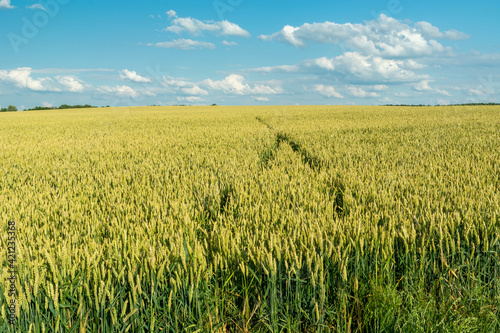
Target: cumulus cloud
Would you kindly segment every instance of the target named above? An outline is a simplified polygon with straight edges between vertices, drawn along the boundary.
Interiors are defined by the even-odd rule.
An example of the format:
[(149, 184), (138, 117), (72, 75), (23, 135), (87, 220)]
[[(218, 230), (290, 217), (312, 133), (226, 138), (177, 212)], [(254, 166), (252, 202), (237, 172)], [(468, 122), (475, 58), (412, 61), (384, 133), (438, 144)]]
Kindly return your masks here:
[(423, 80), (414, 85), (414, 89), (418, 91), (429, 91), (434, 90), (429, 86), (429, 82), (431, 82), (431, 80)]
[(282, 92), (280, 87), (271, 87), (267, 85), (261, 84), (256, 84), (252, 87), (248, 84), (244, 83), (245, 79), (243, 76), (236, 74), (231, 74), (222, 80), (214, 81), (210, 79), (204, 80), (201, 84), (206, 87), (210, 89), (222, 91), (226, 94), (241, 95), (269, 95), (278, 94)]
[(239, 44), (237, 43), (232, 41), (230, 42), (225, 40), (221, 43), (224, 45), (229, 46), (235, 46)]
[(36, 91), (58, 91), (54, 86), (54, 82), (50, 77), (35, 79), (31, 77), (31, 73), (32, 69), (28, 67), (24, 67), (8, 71), (4, 70), (0, 70), (0, 80), (1, 80), (13, 83), (16, 86), (20, 88), (24, 88)]
[(11, 0), (0, 0), (0, 9), (9, 9), (16, 8), (10, 4)]
[(200, 97), (196, 96), (190, 96), (182, 97), (180, 96), (176, 99), (180, 102), (198, 103), (199, 103), (206, 101)]
[(160, 48), (172, 48), (184, 50), (192, 50), (198, 48), (202, 48), (215, 49), (215, 45), (211, 43), (207, 42), (196, 41), (189, 39), (179, 39), (165, 42), (161, 42), (153, 44), (148, 44), (148, 46), (154, 46)]
[(254, 69), (252, 71), (267, 73), (276, 72), (299, 73), (331, 75), (348, 82), (378, 83), (377, 84), (393, 82), (415, 82), (427, 78), (427, 75), (418, 75), (411, 69), (418, 68), (417, 63), (412, 60), (401, 60), (387, 59), (377, 56), (369, 56), (354, 52), (347, 52), (339, 56), (332, 58), (325, 57), (306, 60), (294, 65), (290, 65), (271, 67), (266, 67)]
[(147, 95), (145, 96), (154, 97), (158, 95), (153, 91), (149, 89), (146, 89), (142, 91), (142, 94)]
[(164, 76), (163, 79), (162, 85), (167, 88), (173, 92), (177, 94), (193, 95), (204, 96), (208, 95), (207, 91), (201, 88), (197, 84), (181, 79), (177, 79), (172, 77), (168, 77)]
[(139, 97), (139, 93), (137, 91), (130, 87), (125, 85), (120, 85), (122, 86), (117, 86), (113, 87), (109, 86), (102, 86), (97, 89), (98, 92), (112, 95), (120, 97), (133, 98)]
[(19, 88), (43, 92), (43, 91), (52, 92), (82, 92), (85, 88), (83, 81), (74, 76), (57, 76), (54, 78), (49, 77), (35, 78), (31, 76), (33, 71), (29, 66), (8, 71), (6, 70), (0, 70), (0, 80), (8, 82), (13, 84)]
[(385, 91), (389, 89), (390, 88), (386, 85), (376, 85), (372, 86), (372, 89), (376, 91)]
[(468, 91), (469, 95), (477, 95), (481, 96), (485, 95), (485, 92), (481, 90), (477, 89), (469, 89)]
[(475, 97), (482, 96), (483, 98), (487, 98), (491, 100), (496, 100), (498, 96), (495, 97), (495, 92), (490, 90), (484, 86), (480, 85), (472, 87), (468, 85), (469, 86), (458, 87), (453, 88), (462, 95), (466, 95)]
[(125, 69), (120, 72), (120, 78), (124, 80), (129, 80), (138, 83), (149, 83), (153, 81), (151, 80), (153, 79), (144, 77), (138, 74), (134, 71), (131, 71), (127, 69)]
[(442, 95), (451, 97), (451, 94), (447, 91), (446, 90), (436, 89), (435, 91), (438, 93)]
[(270, 100), (269, 97), (261, 96), (252, 96), (252, 99), (259, 102), (268, 102)]
[(26, 6), (26, 8), (34, 10), (41, 10), (46, 11), (46, 9), (40, 4), (32, 4), (34, 5)]
[(173, 10), (170, 10), (166, 12), (166, 15), (170, 18), (172, 18), (177, 17), (177, 13)]
[(418, 91), (419, 92), (433, 92), (446, 96), (452, 96), (445, 90), (431, 88), (429, 84), (431, 82), (433, 82), (433, 80), (423, 80), (417, 83), (413, 86), (414, 90)]
[(250, 71), (264, 73), (272, 73), (279, 72), (292, 73), (299, 72), (300, 70), (300, 64), (298, 65), (285, 65), (273, 66), (263, 67), (252, 69), (250, 69)]
[(408, 57), (427, 56), (435, 54), (452, 54), (451, 48), (442, 45), (435, 39), (464, 39), (469, 37), (465, 34), (454, 30), (442, 32), (437, 28), (426, 22), (420, 22), (412, 26), (390, 17), (381, 14), (378, 19), (365, 22), (365, 24), (355, 24), (349, 23), (341, 24), (333, 22), (315, 23), (306, 23), (299, 27), (285, 26), (282, 30), (271, 35), (262, 35), (258, 37), (265, 41), (277, 41), (290, 44), (299, 47), (305, 47), (309, 42), (337, 44), (343, 42), (348, 46), (365, 55), (374, 55), (384, 57)]
[(345, 97), (338, 92), (337, 92), (333, 86), (326, 86), (322, 84), (318, 84), (314, 86), (314, 91), (326, 97), (344, 98)]
[(353, 86), (349, 86), (348, 88), (347, 86), (347, 92), (352, 96), (362, 98), (375, 97), (379, 97), (379, 95), (377, 93), (373, 92), (368, 92), (363, 89), (362, 88)]
[(230, 36), (249, 37), (250, 33), (239, 26), (226, 20), (222, 21), (203, 21), (189, 17), (185, 18), (179, 18), (175, 16), (176, 18), (172, 21), (170, 26), (165, 29), (166, 31), (173, 32), (179, 34), (185, 32), (196, 36), (200, 35), (204, 32), (208, 32), (215, 33), (225, 36)]
[(183, 79), (178, 79), (168, 76), (164, 76), (163, 79), (163, 86), (168, 87), (184, 88), (185, 87), (193, 87), (194, 85), (194, 83), (187, 81)]
[(500, 61), (500, 53), (481, 53), (473, 51), (461, 53), (454, 57), (442, 57), (438, 56), (438, 55), (422, 59), (418, 61), (427, 65), (427, 67), (439, 67), (437, 66), (446, 67), (462, 67), (462, 70), (466, 68), (472, 68), (476, 69), (480, 67), (487, 68), (489, 72), (495, 72), (496, 69), (498, 69)]
[(61, 85), (67, 89), (64, 90), (71, 92), (80, 92), (84, 91), (85, 88), (83, 82), (77, 78), (73, 76), (57, 76), (56, 78)]
[(449, 100), (439, 99), (437, 101), (439, 105), (449, 105), (450, 103), (450, 101)]
[(415, 29), (421, 33), (425, 38), (432, 39), (442, 39), (459, 40), (463, 40), (471, 37), (467, 34), (463, 33), (453, 29), (443, 32), (440, 31), (440, 29), (427, 22), (423, 21), (422, 22), (418, 22), (414, 24)]
[(182, 92), (188, 95), (208, 95), (208, 92), (194, 84), (190, 87), (185, 87), (180, 89)]

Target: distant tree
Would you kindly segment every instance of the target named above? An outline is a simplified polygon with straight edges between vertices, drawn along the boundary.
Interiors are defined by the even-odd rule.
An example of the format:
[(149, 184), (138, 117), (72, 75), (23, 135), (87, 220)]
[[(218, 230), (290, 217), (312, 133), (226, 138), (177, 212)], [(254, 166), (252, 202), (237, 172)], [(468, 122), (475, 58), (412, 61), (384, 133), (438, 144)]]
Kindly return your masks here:
[(37, 111), (42, 110), (65, 109), (72, 109), (91, 108), (96, 108), (96, 106), (92, 106), (88, 104), (82, 105), (70, 105), (64, 104), (58, 107), (45, 107), (37, 106), (33, 108), (26, 110), (31, 111), (35, 110)]
[(96, 106), (92, 106), (88, 104), (82, 105), (70, 105), (64, 104), (58, 107), (60, 108), (57, 109), (73, 109), (90, 108), (96, 108)]
[(18, 111), (17, 107), (12, 105), (10, 105), (6, 108), (2, 108), (1, 107), (0, 112), (9, 112)]
[(217, 104), (215, 103), (210, 106), (217, 106)]

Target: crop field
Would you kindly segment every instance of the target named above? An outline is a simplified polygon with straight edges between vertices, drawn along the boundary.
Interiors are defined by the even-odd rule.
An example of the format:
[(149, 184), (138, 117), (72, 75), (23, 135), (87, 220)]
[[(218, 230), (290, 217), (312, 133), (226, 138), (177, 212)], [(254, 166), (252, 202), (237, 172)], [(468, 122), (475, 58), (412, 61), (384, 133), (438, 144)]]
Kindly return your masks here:
[[(393, 107), (345, 106), (271, 106), (263, 107), (147, 107), (0, 113), (0, 332), (500, 332), (500, 106)], [(16, 225), (16, 325), (9, 325), (9, 277), (8, 230), (11, 220)]]

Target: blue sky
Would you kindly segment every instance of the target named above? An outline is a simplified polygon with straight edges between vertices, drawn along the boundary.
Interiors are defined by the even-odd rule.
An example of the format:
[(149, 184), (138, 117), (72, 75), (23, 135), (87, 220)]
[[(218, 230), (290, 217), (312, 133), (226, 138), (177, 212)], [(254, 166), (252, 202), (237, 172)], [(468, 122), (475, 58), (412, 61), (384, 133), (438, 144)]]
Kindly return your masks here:
[(467, 0), (443, 1), (436, 0), (332, 1), (190, 0), (95, 1), (61, 0), (30, 1), (0, 0), (0, 106), (16, 105), (20, 108), (66, 104), (89, 104), (101, 106), (200, 104), (239, 105), (260, 104), (437, 104), (487, 102), (500, 102), (500, 2), (496, 0), (473, 1)]

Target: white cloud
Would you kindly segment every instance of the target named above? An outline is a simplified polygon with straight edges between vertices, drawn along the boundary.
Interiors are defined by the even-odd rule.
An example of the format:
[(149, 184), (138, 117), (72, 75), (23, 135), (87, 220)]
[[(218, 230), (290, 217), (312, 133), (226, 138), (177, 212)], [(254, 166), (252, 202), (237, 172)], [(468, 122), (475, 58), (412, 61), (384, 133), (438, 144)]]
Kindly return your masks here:
[(417, 91), (429, 91), (434, 90), (429, 86), (429, 82), (433, 81), (431, 80), (423, 80), (414, 85), (414, 89)]
[(166, 12), (166, 15), (170, 18), (172, 18), (177, 17), (177, 13), (173, 10), (170, 10)]
[(28, 67), (24, 67), (8, 71), (4, 70), (0, 70), (0, 80), (6, 81), (12, 83), (19, 88), (23, 88), (28, 89), (35, 91), (60, 91), (60, 89), (55, 86), (54, 81), (50, 78), (41, 78), (35, 79), (31, 77), (31, 73), (32, 69)]
[(163, 78), (163, 86), (168, 87), (173, 87), (177, 88), (184, 87), (192, 87), (195, 85), (191, 82), (189, 82), (182, 79), (177, 79), (172, 77), (166, 76), (164, 77)]
[(419, 63), (411, 59), (408, 59), (403, 62), (405, 68), (414, 70), (418, 69), (422, 69), (427, 67), (426, 65)]
[(239, 44), (233, 41), (230, 42), (225, 40), (221, 43), (224, 45), (229, 46), (235, 46)]
[(477, 95), (481, 96), (485, 95), (485, 92), (482, 91), (478, 89), (469, 89), (468, 91), (469, 95)]
[(111, 86), (102, 86), (97, 89), (98, 92), (114, 95), (120, 97), (136, 98), (140, 95), (137, 91), (130, 87), (125, 85), (120, 85), (122, 86), (109, 87)]
[(372, 88), (373, 90), (378, 91), (385, 91), (389, 89), (390, 88), (386, 85), (374, 85)]
[(268, 97), (262, 96), (252, 96), (252, 99), (259, 102), (268, 102), (270, 99)]
[(421, 92), (433, 92), (446, 96), (451, 96), (447, 91), (439, 89), (435, 89), (431, 87), (430, 87), (429, 83), (434, 81), (432, 80), (422, 80), (414, 85), (414, 90)]
[(415, 23), (414, 27), (426, 38), (431, 39), (445, 39), (458, 40), (462, 40), (470, 38), (470, 36), (466, 34), (453, 29), (448, 31), (442, 32), (438, 28), (427, 22), (423, 21), (424, 22), (419, 22)]
[(250, 33), (247, 31), (238, 26), (237, 24), (229, 22), (230, 21), (224, 20), (226, 21), (216, 22), (221, 28), (221, 34), (227, 36), (229, 36), (250, 37)]
[(347, 52), (334, 58), (328, 58), (324, 57), (315, 59), (306, 60), (291, 66), (287, 65), (283, 66), (256, 68), (251, 71), (267, 73), (276, 72), (319, 74), (331, 75), (348, 82), (353, 82), (374, 83), (378, 84), (392, 82), (415, 82), (426, 78), (426, 75), (418, 75), (410, 69), (416, 68), (416, 62), (412, 60), (397, 60), (387, 59), (377, 56), (366, 56), (356, 52)]
[(189, 87), (181, 88), (181, 90), (182, 92), (188, 95), (208, 95), (208, 92), (205, 90), (201, 88), (196, 85), (191, 86), (193, 87)]
[(32, 4), (34, 5), (26, 6), (26, 8), (34, 10), (41, 10), (46, 11), (46, 9), (40, 4)]
[[(275, 40), (281, 42), (288, 43), (297, 47), (301, 47), (306, 45), (305, 40), (295, 35), (302, 28), (298, 27), (294, 27), (289, 25), (285, 25), (282, 30), (271, 35), (261, 35), (257, 37), (265, 41), (271, 41)], [(309, 24), (305, 24), (304, 26), (309, 26)]]
[(153, 81), (151, 80), (153, 79), (144, 77), (138, 74), (134, 71), (131, 71), (127, 69), (125, 69), (120, 72), (120, 78), (124, 80), (129, 80), (138, 83), (149, 83)]
[[(378, 19), (365, 22), (365, 24), (355, 24), (349, 23), (341, 24), (333, 22), (315, 23), (306, 23), (299, 27), (285, 26), (282, 30), (271, 35), (262, 35), (258, 37), (265, 41), (279, 41), (303, 48), (309, 42), (339, 44), (344, 41), (348, 46), (366, 55), (374, 55), (384, 57), (406, 57), (427, 56), (435, 54), (452, 54), (451, 48), (444, 46), (435, 40), (436, 38), (445, 39), (463, 39), (468, 36), (453, 29), (442, 34), (439, 29), (426, 22), (420, 22), (413, 27), (396, 19), (381, 14)], [(427, 39), (430, 35), (434, 39)]]
[(252, 69), (249, 71), (265, 73), (282, 72), (292, 73), (300, 71), (300, 65), (281, 65), (279, 66), (267, 67), (263, 67)]
[(438, 68), (446, 67), (448, 68), (452, 66), (454, 67), (473, 68), (477, 69), (480, 66), (487, 68), (498, 69), (498, 65), (500, 62), (500, 53), (488, 53), (484, 54), (472, 51), (465, 53), (461, 53), (454, 57), (440, 57), (438, 55), (419, 60), (429, 66), (432, 66)]
[(146, 90), (142, 91), (143, 94), (150, 97), (154, 97), (158, 95), (155, 92), (148, 89), (144, 89)]
[(49, 77), (33, 78), (31, 75), (33, 71), (29, 66), (8, 71), (6, 70), (0, 70), (0, 80), (12, 83), (17, 87), (23, 89), (28, 89), (33, 91), (68, 92), (82, 92), (85, 88), (85, 83), (74, 76), (57, 76), (54, 78)]
[(226, 20), (224, 21), (202, 21), (188, 17), (189, 18), (176, 18), (172, 21), (170, 26), (165, 29), (166, 31), (173, 32), (179, 34), (185, 32), (196, 36), (201, 35), (204, 31), (215, 33), (226, 36), (230, 36), (249, 37), (250, 33), (237, 25)]
[(50, 107), (54, 107), (54, 104), (49, 102), (42, 102), (42, 106), (45, 107), (49, 108)]
[(0, 0), (0, 9), (9, 9), (16, 8), (10, 4), (11, 0)]
[(56, 78), (59, 83), (67, 89), (64, 90), (71, 92), (81, 92), (85, 89), (84, 85), (81, 80), (73, 76), (57, 76)]
[(273, 88), (267, 85), (261, 84), (255, 84), (252, 88), (249, 84), (244, 83), (245, 79), (243, 76), (236, 74), (231, 74), (222, 80), (214, 81), (210, 79), (204, 80), (201, 84), (206, 87), (210, 89), (216, 90), (220, 90), (226, 94), (243, 95), (267, 95), (278, 94), (282, 92), (281, 88), (277, 87)]
[(207, 91), (201, 88), (197, 84), (181, 79), (177, 79), (170, 77), (163, 77), (163, 81), (162, 85), (167, 88), (171, 89), (175, 93), (179, 94), (180, 93), (188, 95), (195, 95), (204, 96), (209, 95)]
[(325, 59), (321, 62), (315, 62), (319, 67), (327, 70), (336, 72), (349, 81), (374, 82), (409, 82), (417, 80), (421, 77), (407, 68), (412, 68), (408, 63), (408, 61), (400, 60), (385, 59), (375, 56), (364, 56), (358, 53), (353, 52), (344, 54), (332, 59)]
[(436, 88), (436, 92), (442, 95), (451, 97), (451, 94), (445, 90), (437, 89)]
[(160, 48), (174, 48), (184, 50), (192, 50), (198, 48), (202, 48), (215, 49), (215, 45), (211, 43), (191, 40), (192, 39), (178, 39), (168, 42), (161, 42), (153, 44), (148, 44), (148, 46), (153, 46)]
[(180, 102), (199, 103), (204, 102), (205, 100), (197, 96), (189, 96), (185, 97), (177, 97), (177, 100)]
[(362, 98), (375, 97), (379, 97), (379, 95), (377, 93), (373, 92), (368, 92), (363, 89), (359, 87), (351, 86), (350, 85), (347, 89), (348, 93), (352, 96)]
[(326, 86), (322, 84), (319, 84), (314, 86), (314, 91), (315, 91), (324, 96), (327, 97), (343, 98), (345, 97), (338, 92), (337, 92), (333, 86)]

